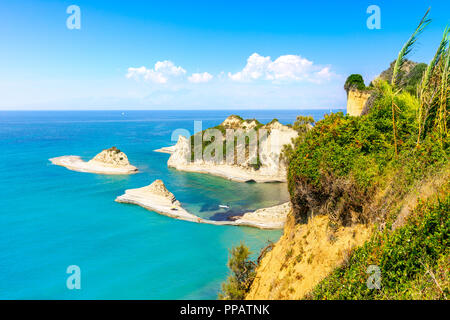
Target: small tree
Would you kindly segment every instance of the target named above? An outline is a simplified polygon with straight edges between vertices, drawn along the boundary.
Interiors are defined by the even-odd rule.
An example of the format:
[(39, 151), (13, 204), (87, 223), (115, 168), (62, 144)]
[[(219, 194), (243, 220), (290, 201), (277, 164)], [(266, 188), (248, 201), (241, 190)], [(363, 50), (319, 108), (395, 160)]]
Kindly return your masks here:
[(296, 120), (293, 125), (293, 129), (297, 131), (299, 134), (300, 135), (304, 135), (312, 126), (315, 122), (313, 117), (311, 116), (298, 116), (297, 115)]
[(366, 87), (363, 78), (360, 74), (351, 74), (347, 79), (344, 85), (344, 89), (346, 90), (347, 94), (352, 89), (364, 90)]
[(238, 246), (234, 247), (230, 250), (230, 257), (227, 265), (230, 269), (231, 273), (226, 282), (222, 284), (222, 291), (219, 295), (219, 299), (226, 300), (243, 300), (250, 289), (250, 287), (255, 277), (256, 264), (249, 259), (251, 252), (248, 247), (242, 243)]

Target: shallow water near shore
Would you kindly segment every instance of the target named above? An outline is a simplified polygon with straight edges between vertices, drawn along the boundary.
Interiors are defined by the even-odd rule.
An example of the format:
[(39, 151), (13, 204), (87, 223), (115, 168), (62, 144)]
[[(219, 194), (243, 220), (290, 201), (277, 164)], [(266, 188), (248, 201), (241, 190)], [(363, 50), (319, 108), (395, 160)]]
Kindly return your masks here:
[[(266, 124), (275, 117), (282, 123), (292, 123), (297, 115), (311, 115), (317, 120), (323, 118), (324, 110), (257, 110), (250, 111), (82, 111), (0, 112), (0, 192), (2, 199), (0, 214), (0, 299), (215, 299), (228, 271), (226, 265), (230, 247), (243, 241), (256, 253), (270, 241), (275, 241), (282, 235), (282, 230), (262, 230), (246, 227), (206, 225), (180, 221), (131, 205), (117, 203), (113, 200), (127, 189), (145, 186), (160, 178), (187, 210), (202, 217), (217, 219), (289, 201), (286, 184), (272, 183), (265, 184), (239, 183), (204, 174), (180, 172), (167, 167), (168, 154), (153, 152), (158, 148), (174, 144), (170, 138), (175, 129), (187, 129), (192, 133), (195, 120), (203, 120), (203, 129), (217, 125), (233, 112), (247, 118), (255, 118)], [(114, 145), (126, 153), (131, 163), (141, 171), (137, 174), (126, 176), (112, 176), (75, 172), (49, 163), (48, 158), (66, 155), (78, 155), (87, 161), (102, 150)], [(68, 290), (66, 285), (68, 265), (78, 265), (81, 269), (81, 290)], [(220, 204), (229, 205), (230, 209), (219, 209)]]

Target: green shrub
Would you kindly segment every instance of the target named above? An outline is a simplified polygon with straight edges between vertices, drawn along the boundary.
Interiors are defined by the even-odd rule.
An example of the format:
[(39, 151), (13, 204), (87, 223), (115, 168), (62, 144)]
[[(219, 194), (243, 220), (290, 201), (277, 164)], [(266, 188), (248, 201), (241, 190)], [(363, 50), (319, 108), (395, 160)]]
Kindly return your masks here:
[(352, 89), (364, 90), (366, 87), (363, 78), (360, 74), (352, 74), (347, 78), (345, 83), (344, 85), (344, 89), (345, 89), (347, 93)]
[[(387, 228), (382, 232), (375, 233), (372, 239), (352, 253), (348, 264), (338, 268), (316, 286), (307, 298), (312, 299), (443, 299), (449, 296), (449, 283), (448, 272), (450, 264), (449, 256), (450, 250), (449, 242), (450, 230), (450, 200), (449, 185), (447, 185), (443, 196), (439, 199), (419, 204), (411, 215), (406, 225), (393, 231)], [(381, 279), (381, 289), (370, 289), (367, 285), (369, 265), (379, 266)]]
[[(308, 132), (313, 126), (315, 122), (313, 116), (297, 116), (292, 128), (298, 132), (298, 136), (293, 142), (295, 146), (304, 141), (305, 137)], [(285, 144), (282, 149), (281, 156), (282, 160), (289, 165), (289, 161), (293, 154), (294, 150), (292, 144)]]
[(228, 266), (232, 274), (228, 277), (226, 282), (222, 284), (222, 291), (219, 295), (219, 299), (226, 300), (243, 300), (248, 292), (255, 276), (255, 272), (256, 264), (249, 259), (251, 253), (248, 247), (247, 248), (242, 242), (239, 246), (233, 247), (230, 251), (230, 257), (228, 262)]

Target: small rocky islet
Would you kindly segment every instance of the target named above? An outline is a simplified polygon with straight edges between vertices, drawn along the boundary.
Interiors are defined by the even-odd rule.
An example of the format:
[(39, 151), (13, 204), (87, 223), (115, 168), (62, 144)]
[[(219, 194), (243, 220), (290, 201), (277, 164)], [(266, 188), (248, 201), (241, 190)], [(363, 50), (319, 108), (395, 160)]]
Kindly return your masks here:
[(133, 174), (138, 172), (138, 169), (134, 166), (130, 164), (127, 155), (116, 147), (112, 147), (102, 151), (93, 158), (87, 162), (82, 160), (81, 157), (72, 155), (53, 158), (49, 159), (53, 164), (65, 167), (70, 170), (82, 172), (86, 172), (100, 174)]

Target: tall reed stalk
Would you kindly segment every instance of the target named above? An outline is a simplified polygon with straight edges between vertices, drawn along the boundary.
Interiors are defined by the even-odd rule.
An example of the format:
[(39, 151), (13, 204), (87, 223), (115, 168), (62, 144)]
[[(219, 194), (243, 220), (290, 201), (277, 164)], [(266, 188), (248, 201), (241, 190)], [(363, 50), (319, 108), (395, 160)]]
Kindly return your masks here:
[(392, 111), (393, 133), (394, 139), (395, 155), (397, 156), (398, 152), (397, 139), (397, 112), (401, 111), (396, 105), (394, 100), (396, 95), (401, 91), (399, 90), (395, 90), (399, 83), (399, 75), (402, 68), (407, 58), (408, 54), (412, 51), (413, 47), (417, 40), (419, 35), (422, 33), (425, 28), (432, 20), (427, 18), (430, 8), (428, 9), (417, 27), (414, 32), (407, 41), (402, 48), (399, 53), (393, 69), (393, 72), (391, 81), (391, 85), (394, 89), (394, 93), (392, 97), (392, 101), (391, 105)]
[[(441, 127), (445, 116), (448, 93), (448, 74), (449, 70), (448, 59), (449, 30), (448, 26), (444, 31), (441, 41), (433, 58), (427, 67), (423, 75), (418, 91), (419, 101), (420, 101), (418, 113), (418, 129), (417, 148), (420, 144), (420, 140), (424, 133), (425, 127), (430, 111), (436, 103), (439, 105), (438, 114), (438, 126)], [(443, 132), (439, 128), (440, 136)]]
[[(442, 74), (440, 86), (439, 108), (438, 117), (438, 121), (439, 137), (442, 148), (443, 146), (443, 142), (447, 135), (447, 104), (449, 99), (450, 93), (449, 81), (450, 81), (449, 73), (450, 65), (450, 49), (447, 40), (447, 48), (442, 58)], [(449, 29), (446, 29), (447, 33)], [(448, 33), (447, 37), (448, 40)]]

